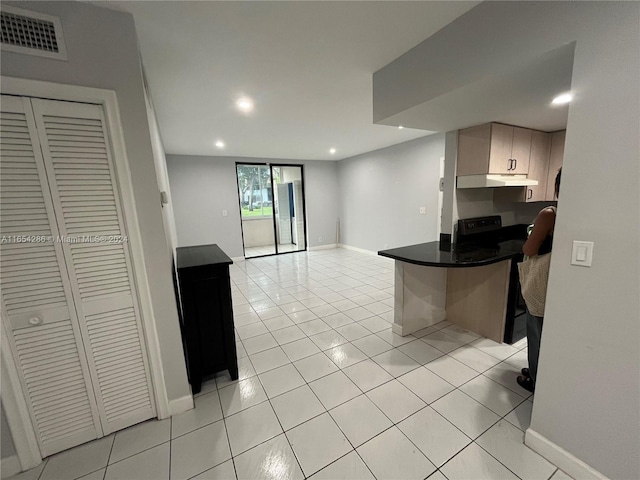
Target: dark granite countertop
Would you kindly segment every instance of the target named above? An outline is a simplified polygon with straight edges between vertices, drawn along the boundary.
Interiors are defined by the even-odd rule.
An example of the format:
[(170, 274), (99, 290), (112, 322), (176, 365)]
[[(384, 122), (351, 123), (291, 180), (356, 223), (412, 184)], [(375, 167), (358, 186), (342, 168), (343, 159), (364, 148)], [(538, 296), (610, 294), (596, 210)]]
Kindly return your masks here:
[(219, 248), (217, 244), (213, 244), (209, 245), (204, 245), (184, 247), (180, 247), (176, 249), (177, 255), (177, 269), (196, 267), (217, 264), (233, 264), (233, 261)]
[(446, 246), (437, 241), (378, 251), (379, 255), (401, 261), (418, 265), (436, 267), (453, 268), (472, 267), (492, 264), (518, 257), (522, 255), (522, 246), (526, 240), (520, 239), (503, 241), (493, 244), (457, 244)]

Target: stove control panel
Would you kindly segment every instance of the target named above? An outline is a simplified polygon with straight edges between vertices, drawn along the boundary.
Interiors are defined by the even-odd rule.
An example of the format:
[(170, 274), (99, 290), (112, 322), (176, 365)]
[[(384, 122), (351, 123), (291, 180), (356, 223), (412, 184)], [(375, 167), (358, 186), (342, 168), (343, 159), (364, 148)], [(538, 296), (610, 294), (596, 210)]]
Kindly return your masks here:
[(502, 227), (501, 216), (497, 215), (496, 216), (476, 217), (478, 218), (462, 219), (458, 220), (458, 235), (468, 235), (493, 231), (498, 230)]

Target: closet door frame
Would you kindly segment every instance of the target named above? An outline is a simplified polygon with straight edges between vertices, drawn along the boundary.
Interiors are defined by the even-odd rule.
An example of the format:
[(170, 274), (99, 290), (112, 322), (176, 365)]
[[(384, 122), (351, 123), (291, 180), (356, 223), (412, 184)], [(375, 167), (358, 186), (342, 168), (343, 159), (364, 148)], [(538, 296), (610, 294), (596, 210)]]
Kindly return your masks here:
[[(114, 167), (120, 194), (124, 220), (126, 226), (136, 287), (153, 386), (154, 398), (158, 419), (166, 418), (171, 415), (161, 361), (159, 340), (153, 314), (148, 277), (147, 277), (137, 213), (135, 206), (133, 190), (117, 99), (116, 91), (1, 76), (2, 94), (102, 105), (106, 124), (110, 136)], [(1, 353), (3, 381), (2, 396), (3, 403), (19, 460), (23, 471), (39, 464), (42, 460), (35, 431), (29, 415), (28, 405), (21, 388), (17, 366), (8, 347), (6, 320), (3, 314), (1, 320), (2, 346)], [(23, 436), (13, 432), (24, 432)]]

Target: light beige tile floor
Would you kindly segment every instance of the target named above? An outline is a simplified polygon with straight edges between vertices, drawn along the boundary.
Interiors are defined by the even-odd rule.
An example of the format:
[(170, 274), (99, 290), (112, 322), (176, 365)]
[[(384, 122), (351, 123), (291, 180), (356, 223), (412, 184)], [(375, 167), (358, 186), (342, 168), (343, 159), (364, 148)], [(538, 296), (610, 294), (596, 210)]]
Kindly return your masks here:
[(523, 445), (524, 430), (529, 426), (532, 404), (530, 395), (514, 382), (526, 356), (526, 339), (512, 346), (499, 345), (453, 326), (446, 321), (404, 338), (392, 334), (393, 262), (386, 259), (340, 249), (245, 260), (231, 266), (232, 287), (242, 379), (233, 382), (225, 371), (205, 384), (196, 398), (196, 409), (163, 421), (152, 420), (45, 459), (42, 465), (13, 479), (17, 480), (130, 479), (284, 479), (423, 478), (456, 480), (475, 478), (567, 478), (565, 474)]

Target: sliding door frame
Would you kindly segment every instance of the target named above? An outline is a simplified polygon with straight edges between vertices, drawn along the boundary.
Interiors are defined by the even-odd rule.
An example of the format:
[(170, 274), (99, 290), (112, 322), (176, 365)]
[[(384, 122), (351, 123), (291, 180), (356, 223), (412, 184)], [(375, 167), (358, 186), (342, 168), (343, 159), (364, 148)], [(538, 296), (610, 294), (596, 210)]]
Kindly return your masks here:
[[(301, 250), (297, 250), (289, 252), (281, 252), (281, 254), (290, 253), (297, 253), (301, 251), (308, 251), (307, 224), (306, 199), (305, 187), (304, 172), (304, 165), (300, 164), (285, 164), (275, 163), (270, 165), (273, 167), (299, 167), (301, 172), (301, 179), (302, 201), (302, 206), (304, 219), (303, 226), (305, 248)], [(274, 230), (275, 228), (275, 213), (274, 215)]]
[[(238, 165), (268, 166), (270, 171), (271, 191), (272, 215), (272, 220), (273, 228), (275, 253), (271, 254), (259, 255), (249, 258), (259, 258), (292, 253), (296, 253), (308, 250), (307, 225), (306, 200), (304, 173), (304, 165), (300, 164), (271, 163), (263, 162), (239, 162), (235, 162), (236, 180), (238, 196), (238, 203), (241, 226), (241, 231), (243, 251), (243, 255), (246, 260), (246, 255), (242, 211), (242, 201), (240, 197), (240, 189), (238, 175)], [(303, 227), (305, 248), (303, 249), (285, 252), (279, 252), (278, 247), (274, 192), (273, 169), (274, 167), (278, 168), (283, 167), (299, 167), (301, 171), (302, 206), (304, 218)]]

